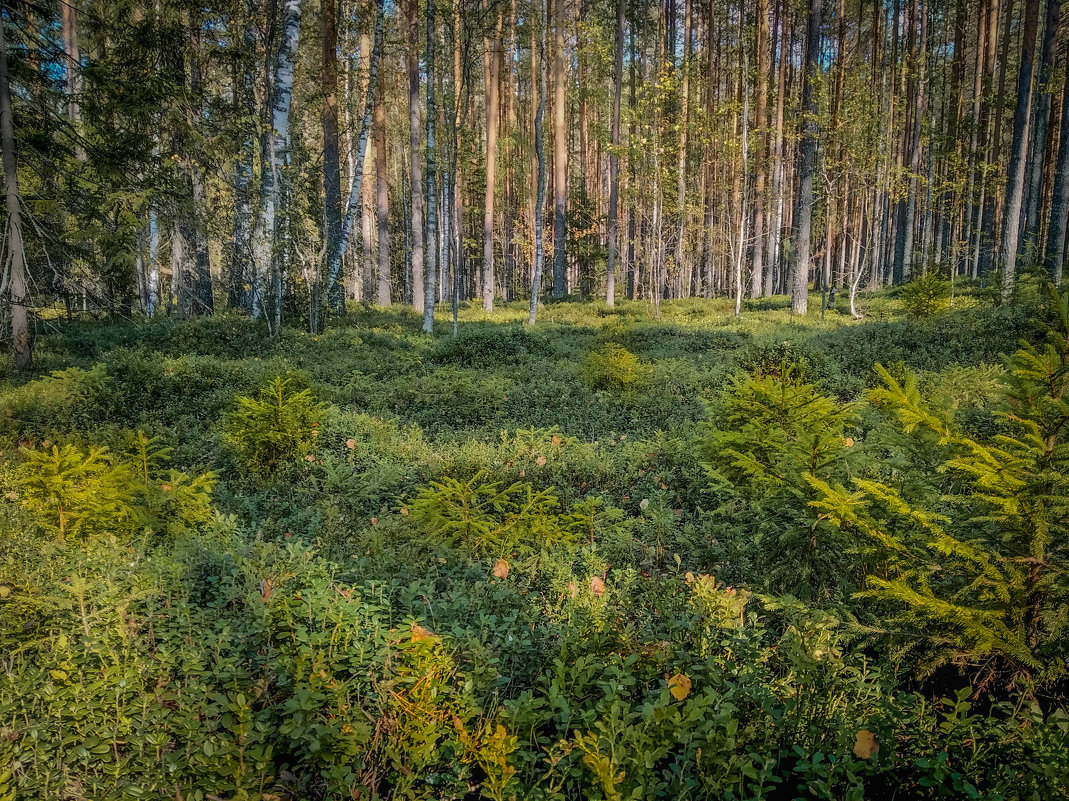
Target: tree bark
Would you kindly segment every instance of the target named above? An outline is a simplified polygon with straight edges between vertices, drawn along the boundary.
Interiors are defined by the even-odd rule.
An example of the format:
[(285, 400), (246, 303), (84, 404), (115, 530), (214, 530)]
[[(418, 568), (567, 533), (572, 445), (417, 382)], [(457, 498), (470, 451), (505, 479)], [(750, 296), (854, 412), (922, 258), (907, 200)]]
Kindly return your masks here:
[[(377, 77), (383, 38), (384, 0), (376, 0), (376, 14), (374, 38), (364, 107), (357, 140), (355, 146), (351, 146), (355, 153), (354, 163), (347, 202), (340, 232), (336, 245), (328, 256), (328, 287), (340, 283), (343, 259), (348, 248), (358, 209), (361, 203), (364, 163), (378, 82)], [(344, 308), (339, 309), (335, 306), (335, 311), (343, 312)]]
[(806, 53), (802, 74), (802, 107), (803, 113), (799, 163), (800, 179), (796, 216), (797, 240), (791, 281), (792, 313), (804, 316), (807, 311), (810, 256), (813, 212), (814, 208), (814, 180), (817, 166), (818, 100), (814, 85), (815, 74), (819, 68), (821, 29), (821, 0), (809, 0), (809, 12)]
[(377, 99), (373, 116), (376, 176), (378, 258), (377, 273), (377, 302), (379, 306), (389, 306), (391, 301), (391, 276), (389, 214), (389, 191), (387, 169), (385, 97), (385, 88), (384, 73), (382, 69), (382, 55), (380, 51), (379, 58)]
[[(321, 49), (321, 64), (320, 77), (322, 96), (321, 117), (323, 136), (324, 216), (324, 227), (326, 252), (330, 254), (336, 246), (341, 234), (342, 210), (338, 107), (337, 33), (336, 12), (338, 0), (321, 0), (320, 17)], [(342, 283), (336, 282), (328, 286), (328, 302), (333, 308), (343, 310), (345, 305), (345, 293)], [(317, 317), (319, 313), (319, 303), (314, 301), (313, 317)], [(318, 325), (313, 324), (313, 330), (318, 330)]]
[(418, 20), (419, 14), (419, 0), (405, 0), (407, 43), (407, 67), (409, 87), (409, 146), (411, 191), (412, 297), (413, 308), (422, 315), (425, 306), (424, 265), (424, 189), (422, 169), (419, 89), (420, 85)]
[(1045, 260), (1048, 273), (1055, 285), (1060, 285), (1063, 279), (1063, 272), (1067, 225), (1069, 221), (1069, 79), (1063, 83), (1059, 145), (1050, 212), (1050, 217)]
[(435, 126), (436, 122), (435, 99), (435, 28), (434, 5), (433, 1), (426, 3), (426, 69), (427, 79), (426, 122), (426, 204), (427, 244), (425, 256), (426, 260), (424, 272), (424, 303), (422, 331), (429, 334), (433, 332), (433, 314), (437, 292), (437, 199)]
[(1056, 42), (1060, 19), (1060, 0), (1047, 0), (1040, 66), (1036, 85), (1040, 90), (1035, 109), (1034, 134), (1032, 142), (1027, 195), (1028, 203), (1025, 217), (1024, 250), (1027, 256), (1037, 261), (1040, 254), (1041, 211), (1043, 203), (1049, 127), (1052, 102), (1052, 94), (1050, 84), (1056, 56)]
[(260, 211), (253, 237), (253, 260), (255, 273), (253, 285), (253, 316), (266, 318), (273, 334), (277, 333), (271, 319), (281, 304), (281, 297), (269, 297), (271, 277), (278, 260), (278, 212), (281, 194), (281, 178), (287, 162), (289, 121), (294, 79), (294, 66), (299, 39), (302, 0), (285, 0), (281, 39), (277, 56), (271, 98), (271, 128), (266, 134), (267, 142), (263, 150), (268, 159), (262, 168)]
[(7, 215), (6, 233), (9, 262), (4, 280), (0, 280), (0, 290), (5, 289), (10, 304), (14, 365), (17, 371), (26, 371), (32, 369), (33, 363), (27, 308), (29, 304), (27, 275), (21, 216), (21, 201), (17, 171), (17, 161), (11, 98), (9, 70), (3, 24), (0, 18), (0, 146), (5, 183), (5, 196)]
[(614, 46), (614, 73), (613, 106), (611, 127), (612, 147), (609, 156), (609, 196), (607, 246), (607, 273), (606, 304), (611, 307), (615, 305), (615, 285), (618, 242), (619, 170), (619, 154), (621, 130), (621, 105), (623, 70), (623, 45), (625, 14), (625, 0), (616, 0), (616, 34)]
[(1029, 138), (1033, 82), (1033, 68), (1036, 42), (1039, 0), (1026, 0), (1020, 67), (1019, 71), (1011, 155), (1007, 179), (1007, 186), (1002, 225), (1001, 259), (1002, 265), (1002, 294), (1004, 299), (1008, 299), (1013, 291), (1016, 279), (1016, 265), (1024, 189)]
[(756, 168), (753, 203), (754, 214), (753, 235), (753, 268), (750, 291), (752, 297), (761, 297), (764, 291), (764, 217), (766, 205), (765, 195), (767, 164), (767, 75), (769, 71), (769, 47), (768, 0), (759, 0), (756, 9), (756, 78), (757, 84), (754, 126), (757, 137), (757, 144), (755, 156)]
[(568, 290), (566, 269), (568, 176), (568, 131), (566, 125), (566, 106), (565, 21), (564, 0), (558, 0), (553, 4), (554, 42), (551, 62), (554, 81), (554, 243), (553, 296), (559, 298), (565, 296)]
[(482, 306), (485, 311), (492, 313), (495, 293), (494, 244), (494, 207), (496, 184), (497, 146), (500, 111), (499, 83), (502, 12), (499, 6), (495, 35), (483, 39), (484, 53), (485, 135), (486, 159), (483, 231)]
[(545, 104), (548, 91), (545, 60), (546, 30), (548, 26), (548, 7), (546, 17), (539, 20), (542, 33), (539, 48), (541, 59), (532, 45), (532, 70), (537, 72), (539, 84), (538, 99), (534, 120), (534, 139), (537, 164), (537, 178), (534, 225), (534, 260), (532, 275), (528, 323), (533, 326), (536, 322), (537, 308), (544, 267), (544, 246), (543, 217), (545, 201), (546, 167), (544, 132), (544, 118)]

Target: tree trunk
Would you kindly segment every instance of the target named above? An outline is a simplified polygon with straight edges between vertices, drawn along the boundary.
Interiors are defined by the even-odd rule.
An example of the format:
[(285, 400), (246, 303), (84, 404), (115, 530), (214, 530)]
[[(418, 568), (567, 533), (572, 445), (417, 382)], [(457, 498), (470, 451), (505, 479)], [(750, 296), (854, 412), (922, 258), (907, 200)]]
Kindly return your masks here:
[(8, 266), (4, 280), (0, 280), (0, 290), (6, 288), (11, 310), (11, 328), (15, 369), (19, 371), (29, 371), (33, 365), (32, 352), (27, 309), (29, 302), (27, 276), (21, 217), (21, 199), (18, 182), (16, 149), (11, 99), (9, 72), (3, 22), (0, 18), (0, 146), (5, 183), (5, 196), (7, 215), (6, 236), (7, 240)]
[(272, 269), (277, 264), (279, 231), (277, 216), (280, 203), (281, 177), (287, 161), (288, 148), (289, 121), (294, 79), (294, 65), (299, 39), (302, 0), (285, 0), (281, 39), (277, 56), (271, 98), (271, 129), (266, 133), (267, 141), (263, 150), (268, 158), (262, 169), (260, 210), (253, 238), (253, 258), (255, 274), (253, 285), (253, 314), (257, 317), (263, 316), (268, 322), (273, 334), (278, 332), (272, 328), (273, 314), (281, 303), (281, 297), (269, 297)]
[(1001, 257), (1002, 267), (1002, 295), (1005, 300), (1013, 293), (1016, 277), (1016, 263), (1027, 161), (1033, 81), (1033, 69), (1037, 31), (1039, 0), (1026, 0), (1020, 67), (1019, 71), (1011, 155), (1007, 179), (1006, 199), (1003, 212)]
[[(337, 91), (338, 91), (336, 10), (338, 0), (322, 0), (320, 12), (321, 56), (321, 68), (320, 75), (322, 98), (321, 116), (323, 136), (324, 222), (326, 252), (330, 254), (336, 246), (341, 234), (342, 205)], [(345, 310), (345, 293), (342, 283), (336, 282), (328, 286), (328, 302), (334, 309)], [(313, 317), (318, 317), (319, 311), (318, 299), (313, 298)], [(313, 331), (317, 332), (320, 326), (312, 324)], [(313, 294), (318, 294), (318, 286), (312, 288)]]
[(554, 81), (554, 243), (553, 296), (559, 298), (567, 294), (566, 254), (567, 242), (568, 151), (568, 131), (566, 125), (566, 88), (565, 41), (565, 0), (557, 0), (553, 5), (554, 43), (551, 62)]
[(74, 150), (76, 160), (83, 162), (87, 159), (81, 137), (81, 107), (80, 100), (82, 80), (80, 50), (78, 40), (78, 15), (75, 4), (70, 0), (60, 3), (63, 47), (65, 56), (65, 79), (68, 117), (75, 137)]
[(1024, 251), (1031, 261), (1037, 261), (1040, 254), (1040, 236), (1047, 152), (1047, 144), (1052, 102), (1052, 94), (1050, 84), (1056, 56), (1056, 42), (1060, 19), (1060, 0), (1047, 0), (1040, 68), (1036, 86), (1041, 89), (1035, 109), (1034, 136), (1032, 140), (1032, 157), (1030, 161), (1028, 185), (1028, 202), (1025, 220)]
[(615, 305), (615, 278), (618, 243), (619, 169), (619, 155), (621, 128), (621, 107), (623, 64), (623, 44), (625, 13), (625, 0), (616, 0), (616, 34), (614, 48), (614, 74), (613, 107), (611, 127), (612, 147), (609, 157), (609, 197), (607, 247), (607, 275), (606, 304), (611, 307)]
[(803, 115), (799, 165), (800, 181), (795, 224), (797, 229), (797, 238), (791, 283), (792, 313), (804, 316), (807, 311), (810, 256), (813, 213), (814, 207), (814, 180), (817, 167), (818, 99), (814, 84), (819, 65), (821, 30), (821, 0), (809, 0), (809, 15), (806, 54), (802, 74), (802, 103)]
[(785, 0), (780, 0), (778, 14), (780, 29), (779, 61), (777, 72), (777, 89), (775, 134), (773, 150), (773, 177), (774, 189), (773, 193), (776, 207), (774, 223), (769, 226), (767, 249), (767, 264), (764, 277), (764, 295), (769, 296), (775, 293), (776, 286), (774, 273), (777, 269), (781, 271), (780, 260), (783, 223), (785, 186), (784, 173), (784, 115), (788, 53), (788, 18)]
[(424, 265), (424, 189), (422, 171), (419, 86), (420, 86), (418, 17), (419, 13), (419, 0), (405, 0), (407, 43), (407, 67), (409, 87), (409, 149), (411, 185), (412, 297), (413, 308), (422, 315), (425, 306)]
[(1050, 217), (1045, 260), (1048, 273), (1055, 285), (1060, 285), (1063, 279), (1063, 269), (1065, 252), (1067, 224), (1069, 224), (1069, 80), (1064, 81), (1061, 107), (1059, 145), (1050, 212)]
[(379, 306), (389, 306), (391, 301), (391, 273), (389, 219), (389, 191), (387, 169), (385, 97), (385, 88), (384, 73), (382, 69), (382, 55), (380, 51), (379, 58), (377, 100), (375, 104), (373, 124), (374, 130), (376, 175), (378, 259), (377, 272), (377, 302)]
[[(193, 230), (196, 271), (195, 300), (194, 313), (199, 315), (214, 313), (214, 306), (207, 224), (207, 193), (203, 171), (199, 163), (199, 147), (195, 157), (188, 160), (192, 193)], [(200, 57), (201, 25), (200, 19), (194, 15), (190, 27), (190, 98), (188, 123), (192, 134), (202, 117), (202, 96), (203, 90)]]
[(753, 203), (754, 214), (753, 235), (753, 268), (750, 291), (752, 297), (760, 297), (764, 290), (764, 217), (766, 205), (765, 193), (767, 164), (767, 132), (766, 128), (767, 86), (769, 63), (768, 0), (759, 0), (757, 5), (756, 58), (756, 76), (757, 85), (754, 127), (758, 138), (755, 157), (756, 169)]
[[(252, 186), (256, 146), (253, 131), (256, 114), (255, 89), (255, 79), (249, 65), (249, 54), (255, 51), (258, 38), (257, 26), (250, 22), (245, 29), (243, 43), (246, 53), (236, 68), (241, 73), (235, 76), (235, 106), (244, 118), (240, 126), (240, 142), (235, 164), (235, 216), (229, 268), (228, 307), (232, 309), (244, 309), (251, 314), (253, 270), (250, 251), (253, 219), (252, 200)], [(152, 281), (148, 293), (152, 296)]]
[[(357, 212), (362, 200), (362, 182), (364, 170), (364, 162), (370, 130), (376, 92), (378, 84), (377, 78), (383, 37), (384, 0), (376, 0), (376, 15), (373, 44), (364, 107), (357, 140), (353, 148), (355, 156), (347, 202), (338, 241), (333, 249), (328, 255), (328, 288), (340, 283), (343, 260), (351, 238)], [(335, 307), (335, 311), (344, 312), (344, 308)]]
[(496, 30), (493, 38), (486, 36), (483, 41), (484, 51), (483, 59), (484, 69), (486, 166), (483, 227), (482, 306), (485, 311), (492, 313), (495, 293), (494, 245), (494, 207), (496, 183), (497, 145), (500, 112), (499, 81), (502, 14), (499, 6)]
[(542, 35), (539, 47), (542, 57), (532, 48), (532, 70), (537, 72), (539, 84), (538, 101), (534, 121), (534, 137), (537, 166), (537, 177), (534, 228), (534, 253), (528, 323), (532, 325), (536, 323), (537, 307), (544, 267), (544, 232), (543, 217), (545, 201), (546, 167), (544, 132), (544, 116), (546, 97), (548, 92), (545, 61), (546, 39), (546, 30), (548, 26), (548, 7), (546, 17), (539, 20)]
[(429, 334), (433, 332), (433, 315), (437, 292), (437, 200), (435, 127), (436, 121), (435, 98), (435, 41), (436, 31), (434, 11), (434, 2), (426, 2), (426, 64), (427, 86), (426, 115), (426, 213), (427, 235), (424, 276), (424, 303), (422, 331)]

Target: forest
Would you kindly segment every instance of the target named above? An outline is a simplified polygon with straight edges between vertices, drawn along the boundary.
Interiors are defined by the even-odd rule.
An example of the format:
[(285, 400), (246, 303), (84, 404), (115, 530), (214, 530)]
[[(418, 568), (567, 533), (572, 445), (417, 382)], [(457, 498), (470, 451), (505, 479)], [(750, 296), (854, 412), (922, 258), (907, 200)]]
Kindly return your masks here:
[(0, 0), (0, 125), (4, 226), (0, 244), (0, 801), (713, 800), (1050, 799), (1069, 797), (1069, 284), (1064, 273), (1069, 219), (1069, 31), (1054, 0)]

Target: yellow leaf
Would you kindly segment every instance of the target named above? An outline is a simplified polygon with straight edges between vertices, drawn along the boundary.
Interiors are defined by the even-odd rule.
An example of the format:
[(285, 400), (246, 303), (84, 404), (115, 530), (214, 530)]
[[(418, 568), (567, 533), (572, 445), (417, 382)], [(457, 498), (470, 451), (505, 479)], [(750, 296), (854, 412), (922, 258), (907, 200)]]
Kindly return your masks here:
[(867, 730), (861, 729), (856, 736), (856, 740), (853, 751), (856, 756), (862, 759), (869, 759), (879, 752), (879, 745), (878, 740), (875, 734)]
[(677, 700), (682, 701), (689, 695), (692, 687), (692, 680), (683, 673), (678, 673), (668, 679), (668, 686), (673, 697)]
[(846, 437), (844, 440), (844, 448), (850, 448), (855, 444), (855, 440), (851, 437)]
[(500, 579), (505, 579), (509, 576), (510, 565), (505, 559), (498, 559), (493, 566), (493, 575)]
[(547, 459), (543, 456), (540, 456), (535, 459), (535, 463), (539, 466), (543, 466), (547, 463)]
[(604, 594), (606, 587), (605, 582), (599, 577), (596, 576), (591, 579), (590, 585), (591, 593), (597, 597), (599, 597)]
[(436, 639), (436, 635), (429, 630), (417, 624), (413, 624), (411, 632), (411, 641), (416, 642)]

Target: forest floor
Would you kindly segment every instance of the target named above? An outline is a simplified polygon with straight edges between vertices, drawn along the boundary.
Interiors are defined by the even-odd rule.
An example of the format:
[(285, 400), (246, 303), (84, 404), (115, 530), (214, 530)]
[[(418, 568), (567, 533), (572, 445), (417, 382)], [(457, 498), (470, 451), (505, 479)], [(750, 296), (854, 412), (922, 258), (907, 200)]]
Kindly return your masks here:
[(509, 798), (728, 798), (1036, 797), (1066, 791), (1066, 713), (998, 694), (981, 703), (958, 673), (912, 674), (838, 574), (850, 549), (808, 563), (769, 531), (795, 530), (808, 543), (815, 523), (784, 518), (715, 478), (717, 415), (747, 376), (789, 376), (838, 408), (859, 409), (840, 441), (862, 453), (879, 428), (864, 400), (882, 363), (894, 375), (916, 372), (923, 392), (985, 429), (1003, 354), (1042, 337), (1033, 303), (993, 307), (970, 293), (930, 319), (907, 315), (896, 290), (863, 297), (858, 321), (839, 304), (821, 319), (817, 294), (805, 319), (791, 318), (786, 297), (748, 302), (737, 320), (730, 300), (665, 302), (658, 320), (644, 303), (544, 304), (535, 327), (525, 327), (526, 303), (503, 304), (491, 315), (465, 307), (456, 339), (444, 314), (429, 338), (412, 311), (359, 307), (317, 337), (289, 327), (272, 340), (254, 322), (223, 315), (184, 323), (51, 321), (38, 332), (38, 377), (0, 382), (0, 675), (0, 799), (6, 758), (21, 798)]

